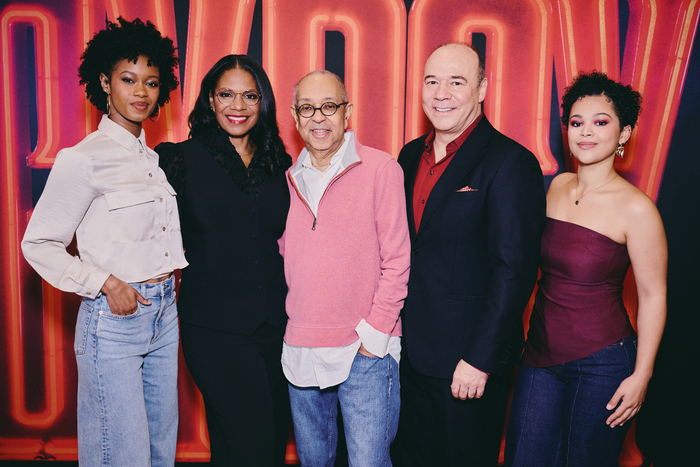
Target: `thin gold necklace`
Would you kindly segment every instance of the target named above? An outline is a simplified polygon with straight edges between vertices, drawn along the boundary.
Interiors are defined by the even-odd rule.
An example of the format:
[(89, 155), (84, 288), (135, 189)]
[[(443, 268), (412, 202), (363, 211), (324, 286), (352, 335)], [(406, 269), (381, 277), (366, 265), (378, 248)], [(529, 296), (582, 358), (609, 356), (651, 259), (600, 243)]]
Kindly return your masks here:
[(616, 173), (612, 178), (601, 185), (595, 188), (584, 193), (583, 195), (579, 196), (578, 194), (578, 190), (579, 180), (577, 175), (576, 178), (576, 192), (577, 198), (575, 202), (575, 205), (579, 205), (580, 200), (585, 196), (590, 193), (595, 191), (605, 186), (614, 180), (619, 174)]

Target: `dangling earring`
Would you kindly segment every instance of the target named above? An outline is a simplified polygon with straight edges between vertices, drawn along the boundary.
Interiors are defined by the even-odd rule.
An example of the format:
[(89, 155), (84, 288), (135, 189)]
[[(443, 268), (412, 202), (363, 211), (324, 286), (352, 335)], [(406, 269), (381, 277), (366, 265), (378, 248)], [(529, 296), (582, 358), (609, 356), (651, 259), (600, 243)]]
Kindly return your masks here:
[(108, 117), (110, 114), (110, 94), (107, 94), (106, 107), (106, 113)]
[(160, 117), (160, 108), (159, 103), (157, 103), (156, 112), (155, 111), (156, 115), (155, 121), (153, 118), (153, 114), (152, 113), (150, 117), (149, 115), (149, 119), (154, 123), (158, 121)]
[(615, 152), (615, 154), (621, 158), (624, 158), (624, 147), (620, 142)]

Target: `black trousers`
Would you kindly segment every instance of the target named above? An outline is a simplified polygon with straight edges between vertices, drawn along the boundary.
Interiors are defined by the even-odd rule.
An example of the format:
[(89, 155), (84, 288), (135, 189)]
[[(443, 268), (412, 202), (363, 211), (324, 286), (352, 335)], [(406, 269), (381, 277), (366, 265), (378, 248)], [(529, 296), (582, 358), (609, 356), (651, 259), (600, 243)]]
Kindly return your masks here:
[(287, 383), (282, 371), (281, 360), (282, 342), (285, 329), (284, 325), (277, 328), (265, 323), (251, 335), (242, 335), (180, 323), (183, 353), (189, 370), (204, 399), (211, 451), (211, 466), (283, 466), (291, 417), (290, 413)]
[(495, 467), (498, 463), (508, 392), (508, 379), (501, 376), (490, 375), (482, 398), (462, 400), (453, 397), (450, 388), (452, 380), (436, 378), (421, 374), (413, 368), (404, 353), (400, 364), (401, 406), (398, 433), (392, 449), (392, 461), (395, 467), (444, 466)]

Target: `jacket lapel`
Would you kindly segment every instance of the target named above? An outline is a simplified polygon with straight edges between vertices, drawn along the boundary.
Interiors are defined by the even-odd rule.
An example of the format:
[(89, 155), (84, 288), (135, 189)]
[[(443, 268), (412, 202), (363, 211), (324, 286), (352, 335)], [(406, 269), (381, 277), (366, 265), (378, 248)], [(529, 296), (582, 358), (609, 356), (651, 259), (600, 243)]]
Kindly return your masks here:
[(404, 169), (404, 181), (407, 204), (407, 216), (411, 241), (415, 240), (416, 235), (415, 220), (413, 206), (413, 199), (414, 185), (417, 172), (427, 136), (427, 134), (415, 140), (410, 150), (411, 154), (407, 160)]
[[(419, 235), (426, 224), (447, 195), (458, 190), (460, 182), (474, 167), (475, 165), (487, 150), (487, 144), (493, 128), (484, 115), (478, 124), (453, 157), (445, 171), (437, 182), (429, 195), (417, 234)], [(415, 171), (413, 177), (415, 180)]]

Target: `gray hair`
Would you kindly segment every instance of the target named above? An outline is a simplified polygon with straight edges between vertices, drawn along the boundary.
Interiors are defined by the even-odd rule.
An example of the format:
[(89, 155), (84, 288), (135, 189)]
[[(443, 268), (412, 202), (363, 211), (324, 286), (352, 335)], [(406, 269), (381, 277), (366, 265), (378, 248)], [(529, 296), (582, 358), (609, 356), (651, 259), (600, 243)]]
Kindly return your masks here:
[(293, 105), (296, 109), (297, 105), (298, 89), (300, 83), (306, 78), (313, 75), (329, 75), (333, 77), (336, 81), (341, 91), (341, 100), (344, 102), (348, 102), (349, 98), (347, 90), (341, 78), (336, 74), (326, 70), (316, 70), (309, 73), (299, 80), (294, 87), (293, 96)]

